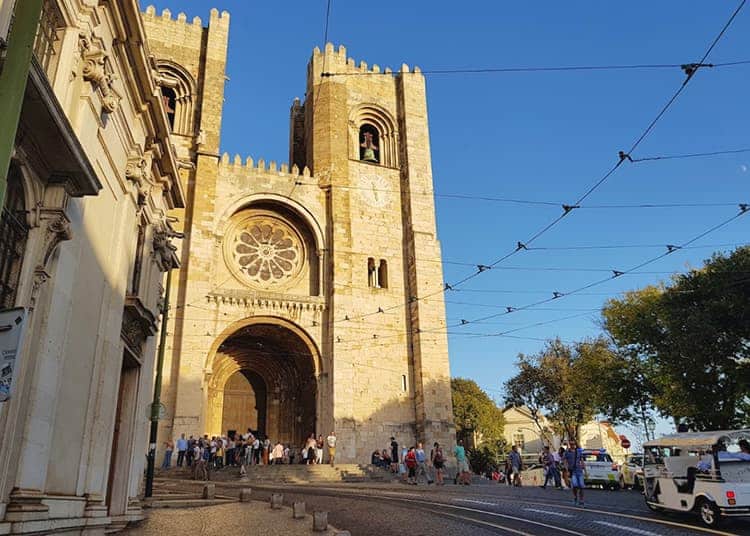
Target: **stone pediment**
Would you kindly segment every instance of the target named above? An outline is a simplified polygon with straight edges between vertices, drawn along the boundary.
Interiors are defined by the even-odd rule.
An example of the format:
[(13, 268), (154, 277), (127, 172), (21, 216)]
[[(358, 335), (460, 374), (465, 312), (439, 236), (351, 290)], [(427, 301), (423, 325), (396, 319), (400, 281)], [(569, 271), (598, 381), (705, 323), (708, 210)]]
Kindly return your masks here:
[(317, 296), (306, 296), (264, 291), (233, 289), (222, 289), (213, 291), (207, 294), (207, 298), (211, 302), (219, 305), (223, 304), (244, 307), (258, 307), (270, 309), (296, 310), (303, 311), (322, 311), (326, 309), (325, 299)]

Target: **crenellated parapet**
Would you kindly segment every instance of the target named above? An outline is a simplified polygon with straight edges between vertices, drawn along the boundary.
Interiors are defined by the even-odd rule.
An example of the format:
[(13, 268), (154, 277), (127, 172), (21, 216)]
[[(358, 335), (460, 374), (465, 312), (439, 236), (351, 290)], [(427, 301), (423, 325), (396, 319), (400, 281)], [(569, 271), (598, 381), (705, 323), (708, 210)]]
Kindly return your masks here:
[[(337, 50), (333, 43), (327, 42), (323, 51), (318, 47), (314, 48), (308, 74), (313, 76), (313, 80), (321, 78), (321, 75), (340, 74), (368, 74), (377, 75), (382, 73), (389, 74), (395, 72), (389, 67), (382, 68), (377, 64), (368, 65), (365, 61), (357, 62), (354, 58), (348, 57), (346, 47), (340, 44)], [(421, 69), (415, 65), (412, 70), (407, 64), (402, 64), (396, 73), (421, 73)]]
[(290, 185), (297, 183), (317, 183), (317, 179), (312, 176), (310, 169), (306, 166), (301, 170), (295, 165), (290, 166), (286, 163), (279, 164), (275, 161), (266, 162), (263, 158), (255, 161), (251, 157), (247, 157), (244, 161), (240, 155), (236, 155), (232, 158), (228, 153), (224, 153), (219, 162), (219, 166), (220, 174), (225, 174), (234, 176), (238, 178), (251, 178), (255, 179), (282, 180)]
[[(172, 12), (168, 9), (163, 9), (159, 15), (154, 5), (149, 5), (142, 15), (145, 20), (154, 21), (158, 21), (164, 24), (171, 23), (174, 27), (182, 26), (189, 30), (192, 26), (193, 31), (201, 32), (204, 28), (202, 19), (196, 15), (189, 23), (187, 15), (183, 12), (178, 13), (175, 19), (172, 18)], [(210, 11), (210, 25), (223, 24), (228, 28), (229, 24), (230, 16), (227, 11), (220, 12), (215, 8)]]

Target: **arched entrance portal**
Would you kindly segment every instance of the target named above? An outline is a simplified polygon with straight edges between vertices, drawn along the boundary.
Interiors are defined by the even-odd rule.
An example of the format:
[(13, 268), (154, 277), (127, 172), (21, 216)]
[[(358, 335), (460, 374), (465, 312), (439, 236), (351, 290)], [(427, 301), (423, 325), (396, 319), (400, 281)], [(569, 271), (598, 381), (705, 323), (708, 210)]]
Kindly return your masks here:
[(246, 322), (232, 329), (217, 345), (210, 369), (206, 423), (210, 435), (226, 435), (232, 430), (243, 433), (249, 428), (272, 440), (300, 445), (305, 437), (316, 430), (317, 379), (319, 358), (316, 348), (303, 331), (293, 325), (278, 319), (265, 318)]

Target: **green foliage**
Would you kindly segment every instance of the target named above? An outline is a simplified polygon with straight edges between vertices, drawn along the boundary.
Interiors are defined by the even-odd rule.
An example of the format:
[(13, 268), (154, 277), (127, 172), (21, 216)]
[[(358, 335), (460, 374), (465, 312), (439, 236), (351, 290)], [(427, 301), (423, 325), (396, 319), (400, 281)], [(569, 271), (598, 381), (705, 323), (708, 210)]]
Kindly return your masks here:
[(484, 444), (495, 450), (500, 449), (504, 441), (503, 436), (504, 419), (502, 411), (488, 395), (472, 380), (461, 378), (453, 378), (451, 382), (454, 417), (458, 438), (464, 440), (465, 445), (477, 445)]
[(647, 412), (652, 402), (661, 414), (670, 416), (698, 430), (733, 428), (750, 424), (750, 281), (750, 247), (736, 249), (729, 256), (715, 255), (699, 270), (675, 277), (669, 286), (644, 288), (608, 302), (603, 309), (604, 326), (617, 347), (617, 360), (620, 365), (607, 381), (611, 387), (622, 385), (620, 390), (608, 389), (609, 399), (600, 405), (617, 417), (627, 420)]
[(605, 341), (599, 340), (582, 342), (574, 345), (567, 345), (556, 339), (547, 342), (539, 353), (531, 355), (519, 354), (518, 363), (519, 373), (505, 383), (506, 403), (516, 406), (524, 406), (530, 410), (542, 437), (550, 441), (551, 437), (541, 424), (541, 415), (545, 415), (552, 424), (555, 432), (564, 437), (577, 439), (579, 426), (593, 417), (597, 403), (597, 399), (589, 383), (593, 377), (589, 368), (589, 363), (609, 359), (611, 353)]
[(481, 474), (486, 474), (501, 467), (504, 457), (503, 448), (484, 444), (476, 448), (470, 449), (466, 452), (469, 459), (471, 469), (474, 473)]

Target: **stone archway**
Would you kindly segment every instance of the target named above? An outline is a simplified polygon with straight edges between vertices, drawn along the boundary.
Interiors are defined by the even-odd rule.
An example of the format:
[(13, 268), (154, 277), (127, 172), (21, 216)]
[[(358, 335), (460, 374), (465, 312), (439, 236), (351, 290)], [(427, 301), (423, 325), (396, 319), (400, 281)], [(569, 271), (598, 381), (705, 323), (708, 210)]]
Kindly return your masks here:
[(206, 408), (206, 430), (211, 435), (224, 435), (233, 429), (241, 433), (250, 428), (273, 441), (300, 445), (305, 437), (316, 430), (318, 394), (317, 382), (320, 361), (317, 349), (305, 332), (293, 324), (277, 318), (259, 317), (239, 323), (226, 331), (223, 337), (216, 342), (213, 354), (209, 356), (208, 397)]

